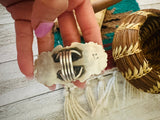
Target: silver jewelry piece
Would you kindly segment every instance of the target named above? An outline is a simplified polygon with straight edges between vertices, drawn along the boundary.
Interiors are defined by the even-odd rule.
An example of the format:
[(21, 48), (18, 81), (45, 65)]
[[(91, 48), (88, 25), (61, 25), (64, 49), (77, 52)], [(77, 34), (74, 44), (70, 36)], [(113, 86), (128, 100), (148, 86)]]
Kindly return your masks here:
[(75, 49), (65, 49), (57, 53), (56, 58), (55, 57), (56, 61), (59, 61), (61, 66), (61, 70), (57, 73), (58, 78), (59, 78), (65, 81), (74, 81), (78, 79), (84, 72), (84, 67), (82, 66), (74, 66), (74, 61), (75, 61), (81, 58), (82, 56), (81, 52)]

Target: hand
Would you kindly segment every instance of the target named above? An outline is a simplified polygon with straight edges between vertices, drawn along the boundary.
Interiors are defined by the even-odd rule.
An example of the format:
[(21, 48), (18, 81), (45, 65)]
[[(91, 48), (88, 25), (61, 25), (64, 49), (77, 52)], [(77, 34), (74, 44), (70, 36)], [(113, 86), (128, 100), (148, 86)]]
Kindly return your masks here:
[[(89, 0), (39, 0), (31, 1), (33, 0), (24, 1), (16, 0), (18, 1), (11, 4), (4, 4), (7, 6), (7, 10), (11, 13), (12, 16), (15, 21), (16, 39), (17, 49), (17, 57), (19, 66), (22, 73), (27, 77), (33, 77), (33, 55), (32, 50), (33, 34), (33, 30), (35, 30), (39, 27), (41, 23), (51, 23), (56, 19), (54, 18), (58, 18), (59, 25), (61, 33), (62, 38), (65, 46), (69, 45), (73, 42), (80, 42), (80, 36), (77, 29), (75, 19), (73, 14), (73, 10), (75, 10), (75, 12), (76, 18), (82, 31), (83, 36), (86, 42), (92, 41), (98, 43), (98, 44), (102, 44), (101, 36), (99, 27), (95, 18), (93, 9)], [(42, 52), (47, 51), (51, 51), (53, 48), (54, 44), (54, 40), (53, 35), (51, 29), (44, 36), (40, 37), (37, 38), (38, 42), (38, 48), (39, 54)]]
[[(27, 1), (21, 0), (14, 0), (14, 3), (10, 3), (11, 0), (7, 0), (9, 4), (5, 4), (7, 9), (11, 14), (13, 18), (15, 21), (16, 41), (17, 51), (17, 56), (19, 67), (21, 71), (26, 77), (31, 78), (33, 77), (33, 55), (32, 50), (33, 34), (33, 30), (36, 29), (41, 22), (50, 21), (54, 22), (53, 21), (54, 19), (67, 9), (68, 5), (68, 1), (66, 0), (59, 0), (59, 2), (53, 3), (58, 0), (56, 0), (52, 0), (53, 2), (50, 3), (50, 6), (48, 6), (41, 0), (36, 0), (35, 2), (32, 0), (25, 0)], [(50, 32), (45, 35), (45, 36), (41, 38), (37, 38), (38, 40), (38, 45), (39, 53), (43, 52), (44, 51), (49, 51), (53, 49), (53, 46), (54, 42), (53, 37), (51, 34), (51, 29)], [(39, 11), (37, 10), (39, 5)], [(56, 5), (59, 8), (55, 8)], [(62, 1), (64, 2), (62, 3), (61, 3)], [(30, 23), (33, 22), (33, 24)], [(46, 1), (48, 0), (44, 0)]]

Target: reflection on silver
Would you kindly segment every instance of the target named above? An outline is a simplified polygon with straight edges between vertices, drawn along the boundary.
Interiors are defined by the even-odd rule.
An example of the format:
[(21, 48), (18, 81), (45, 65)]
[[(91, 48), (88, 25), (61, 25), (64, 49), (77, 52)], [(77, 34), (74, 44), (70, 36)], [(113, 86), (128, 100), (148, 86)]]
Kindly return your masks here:
[(76, 80), (82, 75), (83, 71), (83, 67), (79, 66), (80, 68), (79, 72), (77, 72), (79, 73), (75, 75), (75, 70), (73, 64), (72, 57), (75, 57), (71, 54), (74, 53), (80, 56), (81, 56), (81, 52), (80, 54), (78, 51), (71, 49), (73, 50), (67, 50), (61, 51), (57, 54), (56, 58), (58, 58), (59, 56), (61, 67), (61, 71), (60, 75), (63, 80), (66, 81), (72, 81)]

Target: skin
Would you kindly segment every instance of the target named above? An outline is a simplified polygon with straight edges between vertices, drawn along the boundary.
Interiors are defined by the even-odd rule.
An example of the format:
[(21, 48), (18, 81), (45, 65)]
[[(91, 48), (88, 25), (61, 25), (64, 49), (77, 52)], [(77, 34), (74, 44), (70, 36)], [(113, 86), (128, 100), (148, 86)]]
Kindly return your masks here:
[[(33, 32), (38, 26), (41, 22), (50, 22), (55, 20), (55, 18), (58, 18), (59, 26), (61, 31), (61, 35), (65, 46), (69, 45), (73, 42), (80, 42), (80, 36), (77, 29), (75, 19), (73, 15), (73, 10), (75, 11), (76, 17), (82, 31), (85, 42), (87, 42), (92, 41), (102, 45), (102, 41), (100, 31), (100, 29), (97, 23), (92, 6), (89, 0), (34, 0), (36, 1), (30, 0), (0, 0), (0, 3), (5, 6), (6, 6), (7, 10), (11, 13), (12, 17), (15, 21), (16, 40), (17, 54), (17, 58), (19, 67), (21, 71), (26, 77), (31, 78), (33, 77), (34, 68), (33, 67), (33, 54), (32, 50), (33, 36)], [(54, 37), (50, 30), (50, 32), (47, 35), (41, 38), (37, 38), (39, 55), (42, 52), (46, 51), (50, 51), (53, 49), (54, 43)], [(81, 83), (77, 82), (74, 84), (80, 87), (84, 87), (84, 84), (79, 84)], [(55, 89), (55, 85), (54, 85), (49, 88), (54, 89)]]

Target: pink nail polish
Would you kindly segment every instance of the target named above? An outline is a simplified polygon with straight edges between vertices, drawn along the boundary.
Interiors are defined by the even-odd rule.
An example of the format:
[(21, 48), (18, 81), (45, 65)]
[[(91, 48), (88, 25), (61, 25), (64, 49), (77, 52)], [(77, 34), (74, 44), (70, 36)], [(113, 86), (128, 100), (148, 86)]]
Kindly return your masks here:
[(47, 86), (50, 90), (54, 91), (56, 89), (56, 85), (55, 84), (51, 86)]
[(42, 23), (41, 22), (37, 28), (36, 27), (35, 33), (38, 38), (44, 37), (52, 28), (54, 24), (53, 22), (44, 23), (46, 22)]

